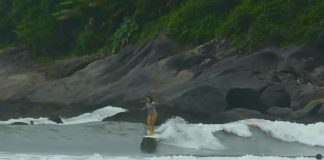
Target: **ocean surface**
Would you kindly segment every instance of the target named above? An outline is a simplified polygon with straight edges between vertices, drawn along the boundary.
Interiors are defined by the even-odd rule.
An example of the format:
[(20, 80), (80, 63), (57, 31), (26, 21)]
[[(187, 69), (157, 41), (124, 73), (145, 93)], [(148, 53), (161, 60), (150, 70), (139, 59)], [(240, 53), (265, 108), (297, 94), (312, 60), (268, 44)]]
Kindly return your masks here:
[[(63, 124), (57, 124), (49, 120), (45, 117), (36, 119), (32, 118), (25, 118), (13, 119), (6, 121), (0, 121), (0, 159), (9, 160), (135, 160), (139, 159), (148, 160), (258, 160), (288, 160), (293, 159), (302, 160), (315, 159), (315, 154), (324, 154), (324, 123), (318, 123), (306, 125), (302, 124), (280, 121), (273, 121), (258, 119), (253, 119), (243, 120), (225, 124), (190, 124), (180, 117), (171, 118), (161, 125), (157, 127), (155, 139), (148, 141), (144, 137), (146, 134), (146, 129), (144, 123), (112, 122), (100, 122), (106, 117), (112, 116), (120, 112), (126, 112), (126, 110), (121, 108), (108, 106), (101, 109), (72, 118), (63, 118)], [(7, 125), (15, 122), (22, 122), (29, 123), (33, 121), (35, 125)], [(152, 147), (155, 150), (148, 152), (142, 148), (145, 141), (144, 149)]]

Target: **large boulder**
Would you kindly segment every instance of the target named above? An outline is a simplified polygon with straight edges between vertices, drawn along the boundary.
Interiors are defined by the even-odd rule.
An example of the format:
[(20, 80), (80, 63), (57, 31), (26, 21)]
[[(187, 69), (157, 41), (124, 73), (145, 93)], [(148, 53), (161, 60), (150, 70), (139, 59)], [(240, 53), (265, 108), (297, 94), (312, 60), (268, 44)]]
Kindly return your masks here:
[[(134, 110), (132, 111), (122, 112), (110, 117), (108, 117), (102, 120), (103, 121), (118, 121), (127, 122), (142, 123), (146, 123), (146, 121), (147, 113), (144, 111), (134, 111)], [(160, 115), (158, 114), (157, 120), (156, 124), (161, 124), (161, 119), (162, 119)]]
[(289, 94), (283, 86), (279, 85), (272, 85), (267, 87), (266, 87), (260, 96), (260, 103), (266, 108), (268, 108), (272, 106), (286, 107), (290, 107), (290, 98)]
[(200, 86), (198, 87), (193, 89), (187, 92), (186, 92), (181, 96), (173, 101), (175, 102), (175, 106), (180, 110), (189, 111), (199, 113), (199, 112), (207, 114), (212, 114), (221, 112), (226, 108), (227, 104), (224, 97), (223, 93), (216, 89), (216, 88), (209, 86)]
[(324, 97), (324, 91), (323, 89), (319, 89), (317, 86), (310, 84), (303, 85), (305, 84), (303, 84), (289, 83), (285, 85), (285, 87), (290, 96), (291, 102), (291, 108), (295, 110), (298, 110), (303, 108), (311, 101)]
[(62, 124), (63, 122), (59, 115), (53, 115), (48, 118), (49, 120), (54, 122), (58, 124)]
[(291, 119), (294, 120), (305, 123), (312, 123), (318, 121), (323, 121), (324, 119), (324, 100), (322, 97), (321, 99), (317, 99), (310, 102), (303, 108), (296, 111), (291, 114)]
[(0, 101), (4, 101), (23, 98), (31, 91), (39, 86), (43, 83), (44, 83), (45, 79), (44, 75), (41, 74), (37, 72), (26, 72), (24, 73), (19, 73), (2, 77), (0, 77)]
[(230, 89), (226, 95), (226, 99), (228, 104), (228, 109), (239, 108), (243, 108), (257, 110), (261, 111), (265, 109), (260, 108), (259, 103), (259, 94), (257, 91), (247, 88), (232, 88), (234, 89)]
[(217, 117), (215, 117), (213, 121), (215, 122), (222, 123), (226, 123), (240, 120), (247, 119), (256, 118), (260, 118), (264, 119), (267, 118), (267, 117), (259, 112), (260, 111), (246, 109), (244, 108), (234, 108), (236, 109), (229, 110), (225, 112), (221, 115)]
[(291, 108), (285, 107), (283, 107), (273, 106), (269, 108), (266, 113), (269, 115), (279, 117), (285, 117), (291, 114), (292, 112), (293, 114), (293, 110)]
[(294, 47), (288, 47), (282, 50), (281, 53), (285, 60), (277, 68), (278, 73), (283, 83), (280, 85), (283, 85), (289, 94), (291, 99), (291, 106), (294, 110), (298, 110), (303, 108), (309, 101), (320, 98), (324, 96), (324, 90), (319, 89), (323, 83), (323, 79), (321, 78), (324, 58), (323, 52), (318, 49), (314, 47), (308, 46), (296, 46)]
[(291, 67), (296, 71), (302, 73), (300, 72), (307, 71), (312, 71), (323, 64), (324, 58), (324, 54), (322, 54), (322, 51), (317, 48), (309, 46), (300, 46), (292, 48), (292, 50), (288, 52), (283, 52), (283, 56), (287, 57), (286, 59), (286, 63), (288, 63), (290, 67)]

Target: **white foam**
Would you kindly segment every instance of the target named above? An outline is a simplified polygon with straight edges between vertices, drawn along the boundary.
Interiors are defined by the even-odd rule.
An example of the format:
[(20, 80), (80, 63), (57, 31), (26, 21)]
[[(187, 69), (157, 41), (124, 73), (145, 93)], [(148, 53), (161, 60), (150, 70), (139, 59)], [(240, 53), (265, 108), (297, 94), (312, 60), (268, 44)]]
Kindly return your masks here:
[(20, 154), (4, 153), (0, 153), (0, 159), (13, 160), (312, 160), (315, 158), (296, 157), (298, 158), (276, 157), (270, 157), (248, 156), (250, 155), (239, 157), (204, 157), (184, 156), (180, 155), (176, 156), (165, 156), (155, 157), (157, 156), (149, 157), (126, 157), (128, 156), (120, 157), (104, 156), (99, 154), (89, 155), (82, 155), (78, 156), (70, 155), (51, 155), (29, 154)]
[(79, 116), (71, 118), (62, 118), (63, 124), (73, 124), (84, 123), (91, 122), (102, 121), (104, 118), (113, 116), (114, 115), (121, 112), (125, 112), (126, 110), (122, 108), (116, 107), (108, 106), (94, 111), (90, 113), (85, 113)]
[(262, 130), (266, 132), (271, 134), (274, 138), (276, 138), (289, 142), (297, 142), (302, 143), (313, 146), (324, 146), (324, 123), (320, 122), (313, 124), (308, 124), (308, 125), (296, 123), (287, 122), (279, 121), (273, 121), (257, 119), (249, 119), (251, 120), (246, 120), (240, 121), (243, 123), (247, 125), (256, 126), (260, 128)]
[(164, 139), (160, 142), (167, 144), (176, 146), (189, 148), (196, 149), (200, 149), (219, 150), (226, 149), (223, 145), (219, 143), (218, 139), (214, 136), (212, 132), (209, 128), (202, 124), (189, 124), (185, 122), (182, 118), (178, 117), (172, 119), (170, 119), (165, 123), (160, 126), (156, 131), (161, 139)]
[[(125, 112), (126, 110), (122, 108), (109, 106), (107, 106), (100, 109), (94, 111), (90, 113), (86, 113), (78, 116), (77, 117), (67, 118), (62, 118), (63, 124), (63, 125), (68, 124), (75, 124), (82, 123), (93, 122), (102, 121), (104, 118), (109, 117), (121, 112)], [(0, 124), (11, 124), (17, 122), (21, 122), (29, 124), (31, 124), (31, 120), (32, 122), (33, 120), (34, 124), (57, 124), (45, 117), (40, 117), (42, 118), (24, 118), (10, 119), (6, 121), (0, 121)]]
[(0, 124), (10, 124), (18, 122), (26, 123), (27, 124), (31, 124), (32, 120), (34, 123), (35, 124), (56, 124), (55, 122), (51, 121), (47, 118), (42, 117), (40, 118), (24, 118), (10, 119), (6, 121), (0, 121)]
[(214, 132), (223, 130), (224, 131), (232, 133), (238, 136), (245, 137), (251, 137), (253, 133), (249, 130), (249, 126), (255, 126), (268, 133), (275, 138), (285, 141), (290, 142), (297, 142), (306, 144), (312, 146), (324, 146), (324, 123), (309, 124), (307, 125), (295, 123), (278, 121), (273, 121), (257, 119), (253, 119), (245, 120), (224, 124), (191, 124), (187, 123), (180, 117), (169, 119), (169, 120), (160, 126), (156, 131), (158, 133), (158, 137), (162, 139), (162, 143), (168, 144), (176, 146), (189, 148), (200, 149), (220, 150), (224, 149), (224, 147), (213, 134)]

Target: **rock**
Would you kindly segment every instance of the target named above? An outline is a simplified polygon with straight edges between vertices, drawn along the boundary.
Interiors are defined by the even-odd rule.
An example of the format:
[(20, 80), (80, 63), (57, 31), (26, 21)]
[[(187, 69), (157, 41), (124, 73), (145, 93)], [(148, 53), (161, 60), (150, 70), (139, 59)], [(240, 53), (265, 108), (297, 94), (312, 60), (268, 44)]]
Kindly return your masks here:
[(48, 117), (52, 115), (59, 110), (63, 108), (65, 108), (65, 106), (61, 106), (57, 104), (48, 103), (46, 104), (37, 103), (31, 102), (25, 99), (23, 100), (16, 100), (4, 101), (0, 101), (0, 120), (4, 121), (12, 118), (16, 119), (22, 117), (31, 117), (35, 118), (44, 117)]
[(236, 108), (225, 112), (220, 116), (214, 119), (216, 120), (213, 121), (220, 123), (226, 123), (240, 120), (254, 118), (259, 118), (264, 119), (268, 118), (266, 116), (261, 114), (259, 111), (251, 110), (243, 108)]
[(314, 79), (318, 80), (320, 85), (324, 85), (324, 66), (319, 66), (315, 68), (310, 74)]
[(4, 77), (0, 77), (0, 101), (4, 101), (14, 99), (18, 99), (23, 97), (38, 86), (39, 85), (40, 85), (45, 81), (45, 77), (41, 74), (36, 72), (25, 72), (27, 73), (22, 73), (11, 75)]
[(261, 92), (260, 101), (261, 105), (265, 107), (266, 108), (268, 108), (272, 106), (286, 107), (290, 107), (290, 98), (289, 94), (283, 86), (277, 85), (271, 85), (267, 87), (266, 87), (262, 93)]
[(89, 56), (85, 56), (81, 57), (76, 57), (68, 59), (56, 61), (54, 65), (47, 71), (46, 75), (55, 78), (63, 78), (71, 75), (75, 72), (80, 70), (84, 68), (92, 62), (98, 59), (99, 59), (99, 57)]
[(48, 119), (58, 124), (64, 123), (63, 122), (60, 117), (61, 116), (55, 115), (53, 115), (48, 118)]
[(13, 123), (9, 124), (11, 125), (30, 125), (28, 123), (22, 122), (15, 122)]
[[(158, 109), (160, 120), (156, 123), (162, 123), (168, 118), (174, 116), (180, 116), (193, 123), (213, 123), (220, 119), (228, 121), (245, 118), (269, 118), (263, 114), (272, 106), (287, 107), (300, 111), (310, 101), (324, 96), (324, 91), (319, 88), (322, 73), (323, 55), (315, 48), (310, 48), (306, 46), (292, 46), (281, 48), (267, 48), (252, 53), (240, 54), (224, 42), (216, 40), (194, 48), (180, 46), (175, 42), (163, 36), (159, 36), (155, 39), (141, 44), (126, 47), (117, 54), (108, 57), (93, 61), (86, 58), (75, 58), (71, 60), (64, 60), (56, 63), (54, 72), (60, 72), (58, 76), (54, 76), (50, 79), (33, 64), (26, 51), (0, 57), (0, 108), (0, 119), (6, 119), (11, 117), (32, 116), (47, 116), (53, 114), (58, 114), (64, 116), (75, 116), (108, 105), (121, 106), (129, 111), (106, 119), (139, 122), (146, 122), (146, 113), (137, 111), (143, 104), (144, 97), (148, 95), (155, 95), (169, 102)], [(316, 116), (320, 115), (322, 110), (314, 110)], [(26, 105), (15, 101), (28, 102)], [(270, 111), (276, 114), (281, 111)]]
[(230, 89), (226, 95), (226, 99), (228, 104), (229, 109), (236, 108), (243, 108), (257, 110), (261, 111), (265, 109), (260, 108), (259, 103), (259, 93), (251, 89), (247, 88), (232, 88), (234, 89)]
[(285, 87), (291, 98), (291, 108), (295, 110), (298, 110), (304, 108), (310, 101), (318, 99), (324, 97), (324, 91), (319, 90), (316, 86), (310, 85), (304, 85), (292, 84), (288, 84), (290, 85), (286, 85)]
[(316, 48), (308, 46), (297, 46), (293, 47), (288, 47), (282, 50), (281, 54), (286, 60), (277, 67), (279, 72), (284, 73), (290, 75), (290, 80), (282, 85), (284, 85), (291, 98), (291, 105), (294, 110), (297, 110), (302, 108), (310, 101), (324, 96), (324, 91), (319, 91), (317, 86), (323, 82), (323, 79), (320, 78), (322, 65), (324, 60), (324, 56), (321, 51)]
[(324, 58), (324, 56), (321, 51), (317, 48), (312, 47), (308, 46), (299, 46), (301, 47), (296, 47), (296, 49), (295, 51), (287, 52), (286, 51), (285, 56), (287, 56), (287, 63), (292, 67), (298, 72), (307, 71), (311, 71), (315, 69), (319, 66), (323, 64)]
[(173, 100), (177, 109), (187, 111), (199, 113), (199, 112), (207, 114), (212, 114), (221, 112), (226, 108), (227, 104), (224, 97), (223, 93), (216, 89), (216, 88), (209, 86), (200, 86), (198, 87), (193, 89), (189, 91), (184, 93), (183, 95), (178, 98)]
[[(121, 121), (128, 122), (141, 123), (145, 123), (146, 125), (147, 112), (145, 111), (134, 111), (134, 110), (132, 111), (122, 112), (110, 117), (108, 117), (102, 120), (103, 121)], [(159, 122), (161, 118), (159, 114), (157, 120), (158, 121), (157, 124), (161, 124)]]
[(270, 107), (267, 111), (266, 113), (269, 115), (274, 116), (282, 117), (290, 115), (293, 111), (292, 109), (287, 107), (283, 107), (273, 106), (274, 107)]
[(0, 101), (12, 101), (25, 98), (25, 96), (35, 89), (40, 85), (46, 80), (45, 76), (41, 73), (37, 67), (35, 69), (30, 53), (26, 50), (19, 48), (8, 48), (0, 57)]
[(115, 102), (120, 103), (142, 99), (153, 92), (162, 92), (159, 90), (166, 90), (166, 88), (171, 88), (191, 79), (190, 75), (183, 77), (184, 76), (179, 77), (175, 76), (175, 72), (166, 67), (166, 61), (162, 60), (180, 51), (175, 44), (175, 43), (162, 37), (152, 41), (150, 41), (139, 46), (130, 47), (123, 50), (117, 55), (115, 55), (94, 62), (90, 64), (83, 69), (65, 78), (51, 81), (32, 92), (28, 97), (31, 101), (42, 103), (53, 102), (66, 105), (77, 104), (80, 106), (94, 106), (110, 104)]
[(290, 117), (294, 120), (299, 122), (306, 123), (313, 123), (319, 121), (324, 121), (324, 102), (323, 98), (321, 99), (317, 99), (310, 102), (303, 108), (296, 111), (292, 113)]

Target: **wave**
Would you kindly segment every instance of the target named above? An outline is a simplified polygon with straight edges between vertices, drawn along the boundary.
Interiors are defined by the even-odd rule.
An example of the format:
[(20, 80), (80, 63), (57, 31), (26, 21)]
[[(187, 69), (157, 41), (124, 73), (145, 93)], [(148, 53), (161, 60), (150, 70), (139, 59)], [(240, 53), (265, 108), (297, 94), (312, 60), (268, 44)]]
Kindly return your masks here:
[(125, 109), (117, 107), (108, 106), (94, 111), (90, 113), (85, 113), (76, 117), (68, 118), (62, 118), (63, 124), (74, 124), (91, 122), (102, 121), (104, 118), (113, 116), (114, 115), (118, 113), (128, 111)]
[(28, 124), (31, 124), (33, 122), (35, 124), (56, 124), (56, 123), (52, 121), (45, 117), (41, 117), (39, 118), (22, 118), (10, 119), (6, 121), (0, 121), (0, 124), (11, 124), (15, 123), (20, 122)]
[(105, 156), (100, 154), (88, 155), (81, 155), (77, 156), (73, 155), (50, 155), (28, 154), (20, 154), (4, 153), (0, 153), (0, 159), (13, 160), (45, 160), (312, 160), (315, 158), (299, 157), (291, 158), (287, 157), (283, 157), (263, 156), (253, 156), (249, 155), (238, 157), (204, 157), (186, 156), (182, 155), (172, 156), (161, 156), (139, 157), (126, 157), (128, 156), (121, 157), (117, 157)]
[(165, 123), (160, 126), (156, 131), (158, 133), (156, 137), (160, 138), (162, 143), (176, 146), (181, 147), (196, 149), (200, 149), (221, 150), (226, 148), (218, 141), (218, 140), (213, 134), (213, 133), (209, 128), (202, 124), (190, 124), (186, 122), (185, 121), (185, 120), (179, 117), (175, 117), (177, 118), (170, 119)]
[[(319, 153), (323, 153), (323, 133), (324, 123), (319, 123), (306, 125), (288, 122), (272, 121), (256, 119), (245, 120), (224, 124), (192, 124), (179, 117), (175, 117), (167, 121), (157, 128), (157, 149), (155, 155), (161, 156), (178, 155), (211, 156), (242, 156), (246, 155), (265, 156), (313, 156)], [(98, 122), (86, 123), (75, 125), (32, 125), (28, 126), (0, 125), (0, 151), (6, 152), (23, 153), (40, 153), (44, 154), (48, 153), (63, 154), (75, 154), (80, 155), (97, 153), (102, 155), (117, 156), (138, 156), (142, 157), (147, 155), (141, 151), (142, 147), (143, 138), (146, 134), (146, 129), (144, 123), (113, 122)]]
[(215, 133), (223, 131), (227, 133), (233, 134), (240, 137), (244, 137), (248, 138), (253, 136), (253, 131), (251, 131), (251, 128), (256, 127), (276, 139), (287, 142), (296, 142), (304, 144), (311, 146), (317, 146), (324, 147), (324, 123), (307, 124), (309, 125), (288, 122), (278, 121), (274, 121), (258, 119), (253, 119), (243, 120), (235, 122), (224, 124), (191, 124), (186, 122), (181, 117), (176, 117), (168, 120), (156, 130), (157, 134), (156, 136), (161, 139), (161, 143), (182, 147), (198, 149), (223, 150), (227, 147), (223, 145), (215, 135)]
[[(85, 113), (76, 117), (68, 118), (61, 118), (63, 122), (63, 125), (74, 124), (84, 123), (93, 122), (102, 121), (104, 118), (109, 117), (121, 112), (125, 112), (126, 110), (122, 108), (109, 106), (107, 106), (100, 109), (94, 111), (90, 113)], [(24, 118), (10, 119), (6, 121), (0, 121), (0, 124), (10, 124), (18, 122), (26, 123), (27, 124), (31, 124), (32, 121), (35, 124), (57, 124), (46, 117), (41, 117), (39, 118)]]

